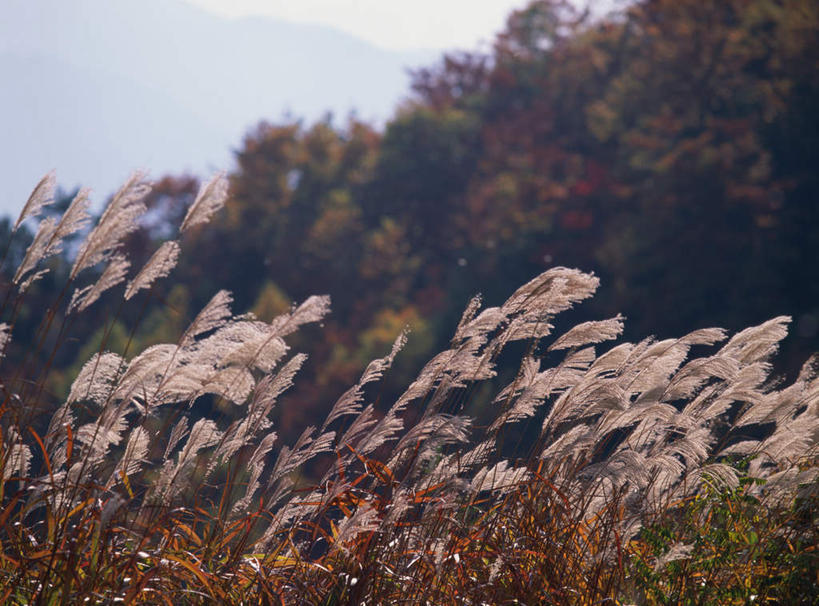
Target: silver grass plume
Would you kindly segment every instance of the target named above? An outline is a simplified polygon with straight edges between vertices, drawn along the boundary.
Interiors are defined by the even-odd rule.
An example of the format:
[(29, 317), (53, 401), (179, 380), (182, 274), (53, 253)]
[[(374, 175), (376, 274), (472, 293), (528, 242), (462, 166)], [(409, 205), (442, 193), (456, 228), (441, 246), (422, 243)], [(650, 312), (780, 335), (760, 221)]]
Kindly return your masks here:
[(191, 342), (198, 336), (220, 327), (223, 326), (232, 315), (230, 307), (233, 300), (231, 293), (225, 290), (219, 290), (193, 320), (183, 336), (181, 343), (184, 345)]
[(572, 352), (555, 368), (539, 372), (539, 362), (530, 356), (524, 359), (518, 378), (513, 384), (502, 390), (495, 402), (513, 401), (506, 411), (499, 415), (490, 427), (490, 431), (495, 431), (505, 424), (525, 419), (533, 416), (540, 405), (550, 396), (564, 391), (578, 384), (594, 360), (594, 347), (589, 347)]
[(153, 487), (152, 492), (162, 502), (167, 504), (180, 492), (187, 486), (188, 474), (199, 452), (218, 443), (222, 435), (213, 421), (206, 419), (200, 419), (193, 426), (186, 442), (179, 454), (175, 464), (170, 460), (166, 461)]
[(325, 295), (320, 296), (314, 295), (309, 297), (290, 314), (286, 314), (275, 319), (270, 324), (276, 328), (279, 335), (286, 336), (293, 333), (301, 326), (305, 324), (319, 322), (330, 313), (331, 303), (330, 297)]
[(599, 284), (599, 279), (592, 275), (583, 273), (577, 270), (560, 267), (548, 270), (520, 288), (502, 305), (501, 311), (512, 320), (504, 331), (503, 341), (541, 338), (550, 334), (552, 327), (548, 320), (555, 315), (570, 308), (576, 303), (592, 296)]
[(464, 338), (463, 332), (467, 325), (468, 325), (473, 321), (480, 310), (482, 299), (481, 295), (475, 295), (470, 301), (463, 313), (456, 330), (455, 337), (453, 341), (453, 345)]
[(520, 468), (510, 467), (508, 460), (502, 460), (491, 467), (486, 467), (480, 470), (474, 475), (469, 487), (469, 492), (474, 495), (484, 491), (489, 491), (498, 490), (505, 493), (515, 485), (526, 480), (530, 475), (529, 471), (525, 468)]
[(1, 466), (3, 470), (3, 475), (2, 480), (7, 480), (14, 476), (23, 477), (28, 475), (32, 456), (31, 452), (28, 446), (23, 443), (22, 437), (14, 426), (10, 426), (6, 431), (5, 440), (4, 440)]
[(556, 350), (572, 348), (580, 346), (599, 343), (617, 338), (623, 333), (623, 316), (617, 315), (616, 317), (608, 320), (584, 322), (574, 327), (559, 338), (550, 346), (549, 350)]
[(360, 413), (363, 400), (363, 387), (370, 383), (381, 379), (383, 375), (391, 366), (396, 356), (406, 343), (408, 330), (404, 329), (399, 335), (394, 342), (388, 356), (371, 361), (366, 368), (357, 384), (348, 390), (336, 401), (322, 426), (322, 432), (336, 419), (343, 416)]
[(778, 350), (779, 343), (787, 334), (787, 328), (792, 319), (788, 316), (780, 316), (767, 321), (758, 326), (745, 329), (734, 336), (729, 341), (722, 349), (720, 353), (734, 358), (741, 362), (746, 363), (766, 360)]
[[(143, 413), (149, 413), (152, 408), (158, 405), (172, 402), (178, 396), (181, 401), (184, 391), (162, 392), (163, 384), (173, 363), (174, 357), (178, 351), (178, 347), (170, 344), (159, 344), (147, 348), (131, 360), (117, 384), (113, 398), (132, 402), (141, 407)], [(195, 381), (192, 386), (195, 390), (201, 385), (201, 381)]]
[(10, 342), (11, 336), (11, 327), (6, 323), (0, 323), (0, 361), (4, 357), (7, 344)]
[(335, 432), (321, 433), (318, 437), (312, 438), (317, 428), (308, 426), (302, 433), (292, 448), (286, 447), (282, 448), (272, 470), (267, 484), (268, 488), (301, 465), (319, 454), (331, 451)]
[(75, 431), (75, 440), (81, 447), (79, 459), (84, 478), (88, 478), (105, 459), (111, 447), (119, 445), (125, 432), (128, 428), (127, 422), (125, 418), (125, 408), (109, 404), (100, 415), (97, 420), (81, 426)]
[(413, 427), (400, 439), (387, 463), (388, 468), (395, 469), (407, 451), (418, 446), (419, 450), (414, 463), (416, 467), (423, 466), (436, 457), (443, 447), (453, 444), (465, 445), (469, 443), (472, 421), (467, 417), (439, 413), (424, 418)]
[(180, 233), (184, 233), (195, 226), (208, 222), (212, 216), (222, 208), (227, 197), (228, 183), (224, 173), (219, 173), (213, 177), (207, 182), (201, 185), (198, 193), (193, 203), (190, 207), (180, 227)]
[(83, 187), (76, 195), (59, 221), (51, 217), (43, 221), (40, 225), (33, 241), (27, 250), (24, 259), (19, 266), (13, 279), (14, 283), (19, 284), (19, 292), (24, 293), (31, 284), (47, 273), (48, 268), (31, 273), (41, 261), (62, 251), (62, 244), (65, 238), (85, 228), (90, 220), (90, 216), (87, 211), (90, 203), (88, 198), (89, 190)]
[(84, 400), (90, 400), (99, 405), (103, 405), (111, 396), (119, 376), (124, 367), (124, 361), (118, 354), (110, 352), (96, 353), (85, 363), (72, 384), (67, 401), (68, 405)]
[(56, 179), (55, 172), (51, 171), (41, 178), (30, 195), (15, 223), (12, 229), (12, 233), (17, 231), (19, 227), (27, 218), (38, 216), (43, 208), (49, 205), (53, 202), (56, 185)]
[(670, 402), (677, 400), (689, 399), (696, 395), (703, 386), (712, 379), (728, 380), (737, 375), (740, 369), (739, 364), (732, 358), (720, 355), (716, 355), (705, 358), (694, 359), (688, 362), (674, 375), (661, 397), (663, 401)]
[(170, 454), (181, 440), (188, 434), (188, 421), (187, 417), (181, 417), (172, 428), (163, 456), (163, 460), (167, 460)]
[(354, 513), (350, 516), (345, 518), (338, 523), (336, 529), (336, 535), (334, 543), (334, 547), (338, 548), (347, 553), (347, 544), (356, 538), (360, 534), (377, 530), (380, 524), (380, 517), (376, 508), (370, 505), (363, 504), (358, 506)]
[(140, 289), (150, 288), (153, 283), (158, 279), (166, 277), (172, 270), (176, 266), (180, 252), (180, 247), (177, 241), (166, 241), (158, 248), (145, 265), (128, 285), (125, 292), (124, 298), (128, 300), (136, 294)]
[(144, 176), (140, 173), (134, 173), (125, 183), (115, 195), (104, 211), (97, 224), (81, 245), (69, 276), (72, 280), (82, 271), (110, 258), (112, 254), (121, 244), (124, 238), (138, 228), (138, 220), (146, 210), (144, 199), (151, 189), (143, 180)]
[(60, 247), (62, 241), (67, 237), (85, 228), (89, 223), (91, 218), (88, 212), (90, 202), (89, 198), (90, 190), (86, 188), (82, 188), (77, 193), (55, 228), (53, 237)]
[(398, 438), (399, 434), (404, 428), (404, 422), (399, 416), (406, 407), (406, 403), (399, 400), (396, 404), (392, 406), (381, 420), (377, 421), (373, 427), (368, 433), (356, 446), (356, 450), (363, 455), (368, 455), (384, 444)]
[[(53, 217), (48, 217), (41, 222), (35, 235), (14, 275), (12, 280), (14, 284), (21, 285), (22, 279), (35, 269), (40, 262), (58, 252), (52, 244), (57, 222)], [(23, 283), (19, 291), (24, 292), (31, 283), (44, 274), (48, 270), (44, 270), (36, 274), (36, 277)]]
[(66, 449), (66, 442), (69, 428), (73, 430), (76, 420), (71, 408), (71, 403), (65, 403), (57, 409), (57, 410), (50, 420), (47, 433), (44, 440), (47, 451), (53, 468), (60, 468), (66, 461), (67, 452)]
[(130, 476), (138, 473), (146, 461), (146, 457), (148, 453), (150, 444), (151, 436), (144, 427), (138, 426), (132, 430), (124, 451), (122, 455), (106, 485), (108, 488), (116, 483), (120, 478), (120, 474), (124, 474)]
[(227, 460), (242, 447), (253, 442), (259, 432), (267, 430), (272, 424), (268, 417), (280, 394), (293, 385), (293, 378), (307, 358), (305, 354), (297, 354), (274, 376), (269, 374), (259, 382), (254, 391), (254, 395), (248, 406), (247, 414), (240, 421), (234, 422), (226, 432), (224, 438), (215, 452), (211, 466)]
[(276, 432), (271, 432), (261, 440), (251, 456), (247, 464), (247, 468), (249, 472), (249, 477), (246, 490), (243, 497), (236, 502), (233, 507), (232, 515), (238, 515), (245, 512), (249, 506), (254, 495), (260, 486), (260, 479), (264, 466), (265, 459), (271, 450), (277, 438)]
[(371, 430), (373, 426), (378, 423), (378, 419), (376, 415), (374, 405), (370, 404), (357, 415), (339, 440), (337, 449), (342, 450), (346, 447), (355, 445), (365, 433)]
[(124, 281), (131, 264), (123, 254), (115, 254), (111, 256), (109, 261), (100, 277), (91, 285), (75, 290), (67, 309), (67, 314), (73, 311), (82, 312), (98, 300), (103, 293)]
[(297, 354), (285, 364), (281, 368), (275, 375), (267, 375), (257, 384), (253, 397), (249, 406), (246, 418), (248, 429), (248, 435), (254, 435), (260, 431), (266, 430), (270, 425), (268, 417), (281, 394), (293, 386), (293, 379), (303, 365), (307, 358), (307, 354)]

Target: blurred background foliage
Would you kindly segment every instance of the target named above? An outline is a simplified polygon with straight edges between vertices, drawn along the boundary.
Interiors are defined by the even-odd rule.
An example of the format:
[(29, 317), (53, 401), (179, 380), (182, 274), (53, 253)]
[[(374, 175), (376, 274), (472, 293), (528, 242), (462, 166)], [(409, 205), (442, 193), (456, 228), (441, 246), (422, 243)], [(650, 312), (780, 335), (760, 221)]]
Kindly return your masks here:
[[(288, 436), (324, 413), (371, 359), (386, 353), (399, 330), (411, 326), (410, 342), (385, 388), (405, 386), (424, 360), (446, 343), (468, 298), (480, 290), (491, 305), (549, 266), (564, 265), (598, 273), (604, 286), (580, 316), (626, 315), (627, 338), (676, 336), (700, 327), (717, 325), (735, 330), (782, 313), (794, 316), (794, 323), (782, 357), (782, 373), (792, 373), (819, 344), (819, 4), (810, 0), (641, 0), (599, 19), (558, 0), (539, 0), (512, 15), (489, 53), (455, 53), (414, 74), (411, 96), (381, 130), (352, 118), (338, 127), (330, 117), (318, 123), (257, 124), (238, 146), (228, 207), (212, 224), (184, 236), (181, 264), (168, 279), (124, 308), (111, 296), (72, 323), (70, 340), (54, 359), (48, 398), (62, 398), (82, 361), (99, 348), (128, 353), (157, 342), (174, 342), (192, 317), (220, 287), (234, 292), (236, 311), (251, 310), (265, 321), (312, 294), (331, 294), (334, 313), (324, 326), (299, 336), (293, 347), (311, 355), (301, 379), (280, 410), (280, 431)], [(196, 178), (169, 175), (155, 183), (143, 228), (128, 241), (127, 253), (137, 268), (163, 240), (172, 236), (199, 186)], [(6, 364), (33, 364), (24, 356), (38, 318), (30, 315), (57, 297), (66, 276), (57, 258), (55, 271), (36, 285), (17, 314), (17, 329)], [(10, 247), (8, 267), (23, 253), (29, 233), (10, 241), (7, 220), (0, 227)]]

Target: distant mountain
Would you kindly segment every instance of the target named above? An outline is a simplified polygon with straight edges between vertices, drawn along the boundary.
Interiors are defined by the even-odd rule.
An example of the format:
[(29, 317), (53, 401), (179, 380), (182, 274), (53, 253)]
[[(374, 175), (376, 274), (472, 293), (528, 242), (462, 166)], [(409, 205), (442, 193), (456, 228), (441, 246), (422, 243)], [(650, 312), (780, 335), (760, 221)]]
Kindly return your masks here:
[(64, 189), (80, 184), (94, 188), (98, 200), (110, 194), (133, 169), (145, 168), (156, 178), (167, 172), (190, 171), (200, 175), (233, 165), (229, 149), (238, 146), (245, 131), (260, 120), (280, 121), (286, 114), (313, 121), (329, 111), (341, 119), (353, 111), (361, 118), (382, 123), (408, 91), (408, 68), (427, 64), (437, 56), (433, 51), (403, 53), (384, 50), (332, 29), (277, 21), (265, 18), (223, 19), (176, 0), (4, 0), (0, 29), (0, 213), (17, 213), (40, 176), (53, 168)]

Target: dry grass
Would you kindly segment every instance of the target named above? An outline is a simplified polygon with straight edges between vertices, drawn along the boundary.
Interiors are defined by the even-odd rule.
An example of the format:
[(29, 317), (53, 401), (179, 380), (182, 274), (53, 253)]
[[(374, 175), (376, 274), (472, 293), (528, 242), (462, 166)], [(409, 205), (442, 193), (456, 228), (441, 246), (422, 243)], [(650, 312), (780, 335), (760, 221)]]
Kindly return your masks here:
[[(31, 367), (42, 351), (1, 374), (0, 602), (17, 604), (134, 603), (486, 604), (715, 603), (756, 599), (814, 599), (819, 382), (812, 360), (790, 386), (774, 386), (769, 361), (786, 333), (789, 318), (780, 317), (730, 337), (720, 329), (704, 329), (677, 339), (608, 345), (622, 334), (622, 317), (582, 324), (561, 335), (552, 335), (554, 317), (594, 294), (599, 280), (577, 270), (555, 267), (520, 288), (502, 306), (482, 310), (479, 298), (469, 304), (448, 349), (433, 357), (406, 391), (385, 410), (368, 401), (369, 388), (387, 372), (406, 339), (400, 334), (390, 354), (370, 364), (357, 384), (339, 398), (321, 427), (308, 427), (294, 445), (280, 446), (270, 416), (278, 398), (291, 384), (305, 357), (291, 354), (285, 339), (304, 324), (318, 322), (329, 310), (329, 298), (316, 296), (269, 323), (231, 313), (229, 292), (218, 292), (177, 341), (131, 353), (98, 352), (75, 378), (69, 397), (42, 417), (40, 402), (49, 368)], [(126, 184), (80, 246), (64, 292), (43, 315), (35, 347), (59, 346), (65, 324), (126, 278), (130, 263), (119, 251), (122, 241), (137, 225), (148, 188), (138, 174)], [(62, 240), (87, 224), (87, 196), (83, 191), (61, 220), (45, 219), (6, 294), (0, 348), (14, 337), (15, 313), (46, 258), (59, 252)], [(179, 244), (164, 244), (125, 289), (127, 299), (172, 271)], [(183, 231), (207, 221), (223, 204), (227, 191), (222, 176), (205, 185), (184, 222)], [(513, 382), (498, 387), (495, 362), (511, 342), (529, 344)], [(207, 398), (225, 400), (242, 412), (236, 420), (189, 418), (192, 405)], [(494, 390), (492, 420), (480, 424), (466, 413), (477, 384)], [(53, 177), (39, 184), (23, 214), (38, 212), (49, 200)], [(299, 482), (299, 470), (320, 468), (319, 481)], [(83, 275), (100, 267), (91, 283), (79, 287)], [(514, 440), (526, 445), (504, 458)]]

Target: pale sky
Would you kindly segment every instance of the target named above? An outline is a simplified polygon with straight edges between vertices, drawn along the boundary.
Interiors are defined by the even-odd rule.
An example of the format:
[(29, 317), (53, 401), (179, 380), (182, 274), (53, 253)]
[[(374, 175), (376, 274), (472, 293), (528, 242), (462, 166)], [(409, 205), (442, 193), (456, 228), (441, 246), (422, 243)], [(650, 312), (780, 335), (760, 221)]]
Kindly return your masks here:
[(452, 49), (475, 50), (484, 44), (491, 43), (496, 33), (503, 29), (507, 17), (512, 10), (522, 8), (528, 4), (528, 0), (186, 0), (219, 15), (234, 17), (262, 15), (294, 22), (330, 26), (387, 49), (425, 49), (448, 50)]

